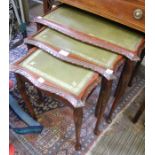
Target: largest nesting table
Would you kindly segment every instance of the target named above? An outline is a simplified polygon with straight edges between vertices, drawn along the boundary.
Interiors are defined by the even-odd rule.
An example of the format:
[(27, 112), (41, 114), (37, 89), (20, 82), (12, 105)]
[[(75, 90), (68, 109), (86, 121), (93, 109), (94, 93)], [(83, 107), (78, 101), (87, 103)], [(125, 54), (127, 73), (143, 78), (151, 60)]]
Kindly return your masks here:
[(128, 28), (124, 26), (120, 25), (98, 16), (79, 9), (77, 8), (62, 4), (63, 5), (57, 6), (44, 16), (33, 19), (38, 25), (38, 29), (43, 25), (60, 32), (71, 37), (91, 45), (96, 46), (121, 55), (124, 56), (125, 60), (126, 60), (122, 74), (120, 78), (119, 84), (116, 91), (115, 97), (116, 97), (114, 101), (107, 120), (110, 122), (112, 114), (115, 108), (124, 92), (128, 85), (131, 86), (133, 78), (143, 58), (145, 53), (145, 48), (144, 50), (145, 45), (144, 34)]

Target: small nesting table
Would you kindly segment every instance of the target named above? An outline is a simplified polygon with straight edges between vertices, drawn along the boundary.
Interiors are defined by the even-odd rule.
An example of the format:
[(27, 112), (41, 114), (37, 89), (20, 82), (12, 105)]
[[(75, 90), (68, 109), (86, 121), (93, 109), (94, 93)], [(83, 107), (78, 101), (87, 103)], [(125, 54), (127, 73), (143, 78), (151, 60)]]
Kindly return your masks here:
[[(70, 106), (73, 110), (76, 135), (76, 140), (75, 149), (78, 150), (81, 148), (80, 139), (80, 132), (82, 123), (83, 115), (83, 107), (86, 106), (85, 102), (88, 96), (96, 86), (100, 83), (101, 79), (98, 74), (89, 70), (75, 66), (59, 60), (55, 58), (49, 54), (37, 48), (33, 48), (27, 55), (13, 64), (11, 64), (11, 71), (16, 74), (17, 81), (17, 85), (21, 95), (26, 104), (31, 115), (36, 118), (35, 112), (34, 112), (32, 104), (30, 102), (29, 98), (26, 93), (25, 82), (28, 81), (34, 85), (38, 90), (42, 90), (48, 95), (53, 96), (64, 103)], [(101, 101), (102, 95), (99, 95), (99, 102)]]

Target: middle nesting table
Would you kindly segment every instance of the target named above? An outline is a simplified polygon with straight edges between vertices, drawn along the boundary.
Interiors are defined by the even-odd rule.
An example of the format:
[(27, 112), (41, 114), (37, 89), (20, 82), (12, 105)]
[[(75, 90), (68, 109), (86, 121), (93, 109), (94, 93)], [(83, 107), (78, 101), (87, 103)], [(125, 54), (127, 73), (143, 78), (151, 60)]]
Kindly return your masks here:
[(58, 58), (67, 62), (82, 66), (86, 68), (90, 69), (99, 73), (107, 79), (110, 80), (114, 79), (118, 68), (124, 61), (123, 57), (117, 54), (116, 54), (104, 49), (90, 45), (74, 39), (59, 32), (51, 29), (43, 27), (36, 34), (29, 38), (25, 39), (25, 43), (36, 46)]

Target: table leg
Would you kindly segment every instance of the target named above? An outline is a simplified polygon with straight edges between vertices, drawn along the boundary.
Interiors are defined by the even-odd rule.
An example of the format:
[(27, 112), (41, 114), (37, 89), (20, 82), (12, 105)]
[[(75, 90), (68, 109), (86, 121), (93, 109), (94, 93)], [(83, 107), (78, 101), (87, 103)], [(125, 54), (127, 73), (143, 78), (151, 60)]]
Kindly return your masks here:
[(43, 6), (44, 14), (46, 14), (51, 10), (52, 6), (51, 4), (50, 4), (52, 0), (43, 0)]
[(35, 119), (37, 119), (37, 118), (33, 109), (34, 109), (31, 103), (27, 94), (26, 95), (25, 82), (20, 75), (16, 74), (17, 84), (17, 86), (22, 97), (22, 99), (23, 99), (25, 103), (27, 108), (28, 108), (29, 111), (31, 116)]
[[(99, 96), (101, 96), (99, 93), (99, 95), (95, 109), (95, 115), (96, 119), (99, 113), (99, 111), (101, 104), (100, 103), (102, 102), (98, 100), (102, 97)], [(103, 89), (102, 86), (103, 88), (102, 83), (101, 84), (100, 93), (101, 93), (102, 90), (101, 89)]]
[(112, 80), (109, 81), (103, 77), (102, 76), (101, 88), (98, 101), (97, 105), (98, 105), (96, 108), (97, 120), (96, 125), (94, 131), (95, 134), (98, 135), (100, 134), (99, 126), (101, 121), (102, 120), (105, 109), (111, 94), (112, 86)]
[(144, 100), (138, 111), (132, 120), (133, 123), (136, 123), (140, 117), (143, 112), (145, 108), (145, 98)]
[(95, 110), (95, 117), (97, 118), (99, 111), (101, 104), (100, 106), (100, 102), (97, 102), (97, 104)]
[(128, 59), (127, 59), (125, 64), (120, 78), (119, 81), (116, 91), (115, 95), (115, 99), (113, 103), (108, 116), (106, 120), (109, 123), (111, 123), (112, 119), (111, 119), (113, 112), (114, 111), (116, 106), (120, 100), (123, 95), (125, 91), (128, 86), (129, 81), (133, 71), (135, 64), (134, 62)]
[(133, 79), (135, 76), (142, 62), (145, 55), (145, 48), (142, 52), (140, 58), (141, 56), (140, 61), (137, 62), (132, 74), (132, 75), (129, 82), (128, 86), (132, 87), (130, 86), (132, 86)]
[(78, 150), (82, 149), (81, 148), (80, 137), (82, 122), (83, 116), (83, 108), (75, 108), (74, 111), (74, 121), (75, 125), (76, 139), (75, 149)]

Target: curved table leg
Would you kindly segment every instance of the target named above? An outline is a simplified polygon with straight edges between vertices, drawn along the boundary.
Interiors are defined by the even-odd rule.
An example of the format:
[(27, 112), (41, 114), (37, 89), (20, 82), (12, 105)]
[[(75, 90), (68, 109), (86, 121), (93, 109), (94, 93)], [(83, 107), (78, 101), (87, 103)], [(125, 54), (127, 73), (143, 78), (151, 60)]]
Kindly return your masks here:
[(80, 136), (82, 123), (83, 115), (83, 108), (75, 108), (74, 111), (74, 121), (75, 125), (76, 137), (76, 141), (75, 148), (76, 150), (80, 150), (81, 149)]
[(125, 91), (128, 86), (129, 81), (133, 71), (135, 64), (136, 63), (132, 61), (128, 59), (127, 59), (125, 64), (120, 78), (119, 81), (116, 91), (115, 95), (115, 99), (113, 103), (108, 116), (106, 120), (108, 122), (106, 123), (111, 123), (112, 119), (111, 119), (113, 112), (114, 111), (116, 106), (120, 100), (123, 95)]
[(31, 116), (35, 119), (37, 119), (37, 118), (33, 109), (34, 109), (31, 103), (27, 94), (26, 93), (25, 86), (25, 82), (21, 76), (17, 74), (16, 73), (17, 85), (17, 86), (22, 97), (25, 103), (27, 108), (28, 108), (29, 111)]
[(98, 135), (100, 134), (99, 126), (101, 121), (102, 120), (105, 109), (111, 94), (112, 86), (112, 80), (109, 81), (103, 77), (102, 78), (101, 88), (98, 101), (97, 105), (98, 105), (96, 109), (97, 119), (96, 125), (94, 131), (95, 134)]

